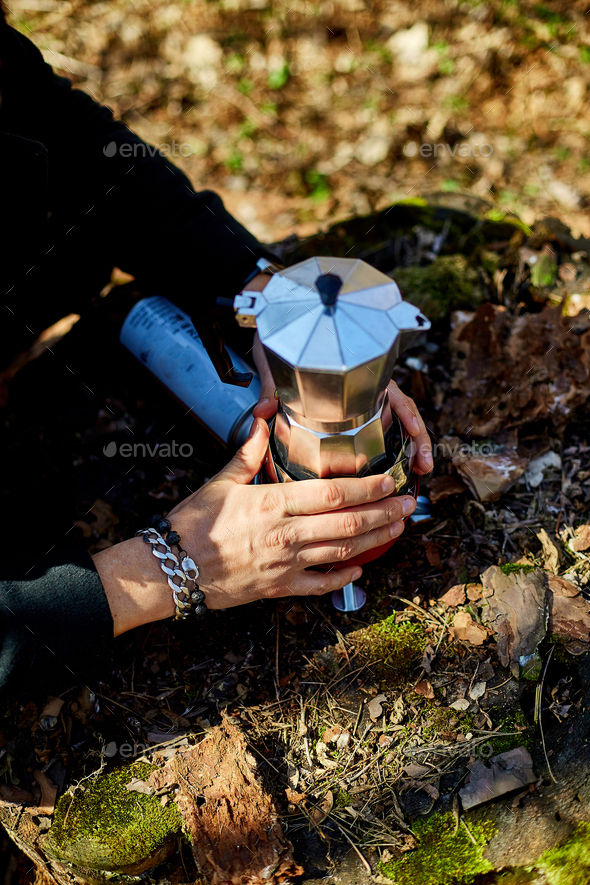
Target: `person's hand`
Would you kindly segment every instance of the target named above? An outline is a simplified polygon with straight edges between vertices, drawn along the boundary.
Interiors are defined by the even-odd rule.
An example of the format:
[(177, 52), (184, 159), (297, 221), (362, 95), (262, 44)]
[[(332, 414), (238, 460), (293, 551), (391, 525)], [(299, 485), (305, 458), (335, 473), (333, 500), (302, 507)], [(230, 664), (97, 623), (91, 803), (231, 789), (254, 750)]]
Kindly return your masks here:
[[(391, 381), (388, 387), (388, 392), (391, 408), (400, 420), (408, 434), (412, 437), (412, 467), (417, 474), (422, 475), (429, 473), (433, 468), (432, 448), (430, 439), (423, 420), (414, 401), (403, 393), (395, 382)], [(253, 411), (253, 415), (268, 420), (276, 413), (278, 406), (278, 401), (275, 397), (275, 385), (264, 350), (257, 332), (253, 350), (253, 356), (261, 381), (261, 390), (259, 400)]]
[[(347, 561), (358, 554), (385, 544), (402, 533), (404, 524), (401, 520), (415, 510), (415, 501), (411, 496), (389, 497), (395, 490), (391, 477), (379, 476), (306, 481), (268, 485), (250, 485), (264, 461), (268, 444), (268, 426), (258, 417), (254, 421), (250, 437), (226, 467), (203, 487), (167, 514), (174, 529), (179, 532), (183, 546), (199, 566), (199, 585), (206, 595), (206, 605), (212, 609), (232, 607), (262, 598), (289, 596), (320, 595), (342, 587), (361, 576), (360, 567), (346, 565)], [(333, 566), (325, 573), (316, 569), (329, 564)]]

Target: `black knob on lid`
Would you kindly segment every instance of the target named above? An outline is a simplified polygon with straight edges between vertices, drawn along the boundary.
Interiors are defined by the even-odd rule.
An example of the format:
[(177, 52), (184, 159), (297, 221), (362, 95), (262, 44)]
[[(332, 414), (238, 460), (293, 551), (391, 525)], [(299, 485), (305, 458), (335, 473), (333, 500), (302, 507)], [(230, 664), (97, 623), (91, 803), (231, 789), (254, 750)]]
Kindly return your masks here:
[(322, 302), (327, 308), (335, 305), (338, 294), (343, 284), (343, 280), (338, 275), (330, 273), (324, 273), (316, 278), (315, 285), (319, 292)]

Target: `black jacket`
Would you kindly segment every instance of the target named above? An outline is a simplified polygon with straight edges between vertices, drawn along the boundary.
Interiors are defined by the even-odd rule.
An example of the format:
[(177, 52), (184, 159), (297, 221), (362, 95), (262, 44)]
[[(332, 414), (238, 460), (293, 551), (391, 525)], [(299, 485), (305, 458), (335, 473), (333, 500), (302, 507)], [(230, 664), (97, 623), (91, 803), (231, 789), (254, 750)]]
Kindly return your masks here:
[[(3, 316), (0, 325), (0, 369), (46, 327), (68, 312), (80, 312), (81, 298), (88, 299), (105, 284), (114, 265), (134, 275), (146, 290), (181, 293), (182, 306), (191, 311), (208, 309), (216, 296), (234, 296), (260, 256), (275, 257), (227, 212), (219, 196), (208, 190), (195, 193), (188, 178), (164, 157), (148, 153), (143, 142), (106, 109), (54, 73), (34, 44), (4, 22), (0, 22), (0, 209), (2, 220), (0, 271)], [(45, 686), (56, 692), (60, 687), (94, 678), (107, 663), (112, 642), (112, 623), (104, 592), (89, 555), (73, 551), (52, 562), (48, 557), (28, 576), (4, 567), (0, 589), (0, 692), (14, 694)]]

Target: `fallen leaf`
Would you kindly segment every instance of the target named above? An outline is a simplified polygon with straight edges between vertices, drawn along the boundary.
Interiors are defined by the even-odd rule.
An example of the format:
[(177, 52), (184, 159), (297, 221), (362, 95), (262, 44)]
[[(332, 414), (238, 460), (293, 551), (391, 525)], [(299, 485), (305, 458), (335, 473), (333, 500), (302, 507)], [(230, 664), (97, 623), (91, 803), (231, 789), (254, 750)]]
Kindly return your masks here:
[[(579, 642), (590, 643), (590, 603), (578, 590), (577, 595), (572, 595), (573, 589), (577, 589), (573, 583), (562, 578), (551, 577), (548, 582), (549, 588), (549, 613), (548, 630), (559, 637), (566, 639), (571, 643)], [(579, 653), (573, 650), (574, 654)]]
[(299, 768), (288, 761), (287, 770), (287, 777), (291, 788), (296, 788), (299, 782), (300, 775)]
[(323, 767), (327, 769), (333, 769), (338, 768), (338, 762), (328, 757), (327, 752), (328, 748), (324, 742), (318, 740), (315, 750), (317, 757)]
[(434, 477), (430, 482), (428, 489), (429, 498), (432, 504), (451, 496), (463, 493), (467, 488), (464, 482), (455, 474), (451, 475), (445, 475)]
[(35, 780), (41, 788), (41, 799), (37, 808), (38, 813), (49, 815), (53, 813), (55, 807), (55, 803), (57, 795), (57, 788), (45, 773), (37, 770), (32, 773)]
[(316, 804), (311, 812), (310, 817), (313, 824), (317, 826), (323, 822), (328, 816), (332, 810), (334, 802), (333, 793), (329, 791), (319, 804)]
[(499, 657), (502, 666), (509, 667), (515, 677), (519, 677), (521, 667), (528, 666), (546, 632), (549, 609), (544, 574), (539, 568), (527, 573), (523, 571), (506, 574), (497, 566), (491, 566), (482, 575), (482, 582), (484, 589), (484, 603), (482, 607), (482, 620), (492, 628), (496, 636)]
[(464, 808), (466, 810), (536, 781), (532, 759), (525, 747), (521, 746), (493, 757), (486, 763), (478, 759), (469, 766), (470, 772), (467, 785), (458, 791)]
[(381, 747), (390, 746), (393, 741), (393, 737), (385, 734), (381, 734), (378, 740), (378, 745)]
[(294, 626), (300, 626), (309, 623), (312, 619), (312, 615), (308, 609), (299, 602), (294, 602), (285, 615), (287, 621)]
[(390, 713), (389, 720), (392, 725), (401, 728), (400, 724), (403, 720), (405, 715), (405, 705), (403, 697), (401, 693), (393, 702), (393, 707)]
[(574, 597), (580, 594), (580, 587), (579, 587), (571, 581), (561, 577), (552, 575), (548, 577), (548, 588), (556, 595), (564, 597)]
[(439, 547), (434, 541), (427, 541), (424, 546), (427, 559), (430, 566), (439, 569), (442, 567), (442, 562)]
[(424, 650), (423, 657), (421, 663), (421, 667), (426, 673), (430, 673), (431, 669), (432, 661), (435, 655), (435, 651), (432, 646), (428, 645)]
[(433, 699), (435, 695), (434, 690), (430, 682), (426, 680), (422, 680), (415, 686), (414, 691), (418, 694), (428, 699)]
[(542, 545), (543, 559), (545, 567), (552, 572), (557, 572), (560, 560), (560, 554), (559, 550), (548, 534), (545, 529), (542, 529), (535, 534)]
[(382, 701), (386, 700), (386, 695), (382, 694), (379, 694), (369, 702), (368, 707), (369, 716), (373, 722), (377, 721), (381, 717), (383, 713), (383, 709), (381, 703)]
[(486, 688), (486, 681), (479, 681), (474, 684), (469, 693), (469, 697), (473, 700), (477, 700), (484, 695)]
[(152, 787), (147, 783), (140, 779), (134, 779), (125, 785), (125, 789), (131, 792), (136, 792), (146, 794), (151, 794), (154, 792)]
[(449, 707), (458, 711), (467, 711), (470, 705), (469, 700), (462, 698), (464, 699), (458, 699), (450, 704)]
[(486, 628), (475, 622), (472, 617), (468, 612), (461, 611), (455, 614), (452, 626), (449, 631), (452, 637), (457, 640), (464, 641), (476, 646), (481, 645), (487, 638), (488, 634)]
[(503, 446), (499, 452), (482, 454), (461, 451), (453, 457), (453, 464), (473, 493), (481, 502), (496, 501), (503, 492), (512, 487), (524, 472), (529, 462), (527, 457), (515, 447)]
[(4, 803), (11, 805), (25, 805), (34, 804), (35, 800), (31, 793), (14, 785), (0, 784), (0, 795)]
[(411, 763), (403, 767), (403, 772), (410, 778), (414, 779), (418, 779), (428, 774), (432, 773), (432, 769), (427, 766), (421, 765), (417, 763)]
[(569, 541), (568, 546), (574, 552), (584, 551), (590, 548), (590, 525), (586, 524), (578, 526), (575, 530), (575, 537)]
[(441, 602), (448, 606), (455, 607), (464, 604), (466, 601), (466, 596), (464, 586), (465, 585), (459, 584), (450, 588), (439, 600)]
[(470, 583), (466, 585), (466, 593), (467, 597), (470, 601), (475, 602), (479, 601), (482, 597), (483, 586), (478, 583)]
[(288, 786), (285, 790), (286, 795), (289, 802), (295, 805), (297, 805), (307, 798), (306, 793), (301, 793), (294, 790), (289, 787)]

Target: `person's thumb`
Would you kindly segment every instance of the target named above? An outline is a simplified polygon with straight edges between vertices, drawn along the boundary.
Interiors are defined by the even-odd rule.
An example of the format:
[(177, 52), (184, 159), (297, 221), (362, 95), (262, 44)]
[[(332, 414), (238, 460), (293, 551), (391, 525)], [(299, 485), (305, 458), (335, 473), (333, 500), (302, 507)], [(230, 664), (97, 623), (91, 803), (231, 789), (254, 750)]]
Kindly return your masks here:
[(269, 431), (266, 422), (260, 418), (255, 418), (248, 439), (237, 452), (229, 463), (217, 476), (216, 480), (229, 480), (241, 484), (249, 484), (260, 470), (265, 458), (269, 440)]
[(278, 400), (275, 395), (276, 391), (274, 382), (271, 376), (267, 383), (265, 378), (261, 378), (262, 385), (258, 402), (253, 411), (253, 415), (258, 418), (262, 418), (269, 421), (277, 411), (278, 404)]

